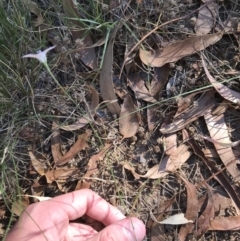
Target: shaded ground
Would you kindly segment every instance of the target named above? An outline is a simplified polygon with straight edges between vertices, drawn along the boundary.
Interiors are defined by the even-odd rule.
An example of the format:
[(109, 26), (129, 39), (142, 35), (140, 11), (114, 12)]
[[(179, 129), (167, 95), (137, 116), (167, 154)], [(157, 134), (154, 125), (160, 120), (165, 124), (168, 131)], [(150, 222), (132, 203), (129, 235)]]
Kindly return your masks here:
[[(238, 231), (229, 231), (231, 224), (221, 230), (206, 231), (211, 227), (210, 220), (220, 217), (238, 216), (240, 207), (238, 169), (239, 146), (230, 144), (240, 140), (239, 131), (239, 96), (232, 98), (233, 93), (224, 96), (212, 86), (203, 67), (202, 55), (207, 63), (207, 68), (215, 79), (230, 89), (239, 92), (239, 14), (240, 6), (238, 1), (214, 1), (216, 14), (208, 9), (212, 20), (200, 29), (211, 28), (204, 36), (213, 35), (220, 31), (225, 33), (219, 40), (203, 47), (201, 52), (193, 47), (189, 54), (181, 56), (177, 51), (170, 56), (174, 58), (179, 55), (178, 61), (166, 61), (165, 65), (154, 66), (149, 60), (149, 65), (144, 64), (144, 57), (140, 56), (140, 49), (147, 51), (153, 50), (161, 52), (172, 44), (197, 35), (196, 21), (201, 17), (201, 1), (147, 1), (98, 3), (78, 0), (78, 10), (82, 23), (72, 22), (64, 17), (73, 17), (62, 6), (62, 1), (35, 1), (38, 5), (25, 4), (21, 1), (15, 3), (30, 10), (19, 12), (19, 16), (26, 18), (24, 25), (17, 30), (27, 36), (20, 39), (21, 51), (11, 64), (11, 69), (15, 69), (23, 85), (25, 92), (13, 85), (6, 86), (15, 76), (13, 72), (9, 71), (3, 83), (11, 94), (6, 98), (14, 108), (3, 108), (1, 120), (2, 126), (0, 132), (2, 137), (1, 150), (3, 158), (1, 165), (0, 235), (18, 219), (16, 214), (22, 211), (20, 207), (36, 201), (34, 198), (20, 198), (15, 195), (20, 193), (31, 195), (51, 197), (82, 188), (91, 188), (127, 215), (137, 216), (144, 221), (148, 229), (146, 240), (177, 240), (178, 236), (187, 240), (216, 240), (220, 239), (239, 240)], [(48, 53), (48, 63), (59, 84), (57, 84), (49, 74), (36, 60), (30, 59), (22, 60), (21, 56), (41, 48), (43, 50), (52, 45), (56, 45), (55, 49)], [(151, 213), (160, 221), (169, 216), (183, 212), (187, 218), (195, 222), (190, 228), (183, 225), (159, 225), (151, 219)], [(211, 128), (206, 116), (210, 113), (215, 119), (223, 114), (221, 129), (222, 139), (211, 136)], [(157, 173), (145, 174), (153, 168), (163, 164), (168, 160), (173, 160), (174, 169), (160, 168), (164, 175)], [(17, 8), (10, 0), (4, 3), (4, 11), (12, 18)], [(88, 124), (67, 132), (66, 127), (76, 122), (83, 117)], [(232, 174), (227, 161), (231, 161), (232, 150), (235, 157), (233, 164), (236, 171)], [(106, 81), (107, 77), (114, 85), (115, 98), (109, 98), (111, 86)], [(64, 165), (59, 165), (66, 152), (71, 154)], [(84, 140), (78, 145), (79, 149), (74, 155), (73, 147), (77, 140)], [(109, 105), (118, 105), (120, 112), (113, 113)], [(162, 24), (163, 26), (144, 39), (153, 28)], [(202, 156), (193, 149), (193, 141), (200, 151), (205, 151)], [(227, 156), (223, 156), (221, 147), (229, 148)], [(187, 149), (179, 153), (177, 147), (183, 146)], [(91, 110), (94, 99), (100, 100)], [(105, 146), (108, 152), (98, 155)], [(81, 26), (89, 31), (77, 32)], [(212, 121), (213, 126), (217, 126), (221, 121)], [(222, 181), (215, 178), (220, 173), (225, 177), (219, 177)], [(109, 47), (114, 39), (113, 52)], [(85, 41), (77, 40), (86, 35)], [(213, 216), (206, 216), (210, 209)], [(210, 141), (203, 138), (207, 136), (212, 137)], [(186, 44), (182, 44), (181, 49), (186, 49)], [(215, 162), (204, 162), (204, 158)], [(197, 40), (202, 44), (202, 36)], [(22, 68), (17, 66), (20, 60)], [(183, 129), (189, 133), (185, 136)], [(231, 19), (231, 24), (225, 21)], [(237, 218), (233, 223), (239, 223)]]

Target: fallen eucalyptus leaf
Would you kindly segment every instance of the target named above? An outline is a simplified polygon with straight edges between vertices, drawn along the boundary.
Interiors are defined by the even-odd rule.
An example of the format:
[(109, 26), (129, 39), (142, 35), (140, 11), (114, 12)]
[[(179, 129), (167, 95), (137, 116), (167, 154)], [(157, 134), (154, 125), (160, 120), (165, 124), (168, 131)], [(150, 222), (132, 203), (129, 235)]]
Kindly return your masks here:
[(176, 61), (186, 56), (191, 55), (204, 49), (220, 40), (222, 36), (222, 33), (214, 33), (216, 34), (212, 34), (201, 36), (196, 36), (185, 39), (181, 41), (177, 42), (171, 44), (171, 43), (162, 49), (159, 49), (154, 52), (156, 53), (152, 53), (148, 51), (141, 49), (139, 51), (139, 55), (141, 60), (144, 64), (149, 65), (152, 67), (160, 67), (167, 63), (175, 62)]
[(123, 136), (123, 138), (127, 138), (131, 137), (135, 135), (139, 127), (139, 120), (137, 111), (137, 107), (134, 104), (130, 95), (128, 94), (127, 94), (124, 100), (123, 104), (121, 108), (121, 112), (119, 120), (119, 126), (120, 132)]
[(171, 216), (164, 220), (159, 222), (154, 218), (155, 219), (154, 221), (159, 223), (162, 224), (177, 225), (185, 224), (189, 223), (193, 223), (193, 221), (191, 220), (189, 220), (185, 218), (183, 213), (179, 213), (181, 214), (176, 214), (172, 216)]
[(104, 101), (108, 101), (110, 102), (106, 105), (109, 110), (112, 114), (116, 114), (119, 115), (121, 111), (119, 104), (114, 101), (118, 99), (115, 93), (114, 88), (112, 77), (113, 54), (113, 46), (116, 33), (117, 29), (117, 25), (115, 27), (112, 31), (110, 39), (109, 39), (107, 47), (105, 53), (101, 71), (100, 74), (100, 89), (101, 95)]

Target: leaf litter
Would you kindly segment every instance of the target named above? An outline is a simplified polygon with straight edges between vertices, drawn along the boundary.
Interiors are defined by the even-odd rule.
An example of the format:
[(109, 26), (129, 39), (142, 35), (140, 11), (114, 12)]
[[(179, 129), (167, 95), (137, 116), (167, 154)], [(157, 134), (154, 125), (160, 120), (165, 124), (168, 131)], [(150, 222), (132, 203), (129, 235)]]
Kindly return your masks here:
[[(239, 141), (231, 141), (222, 114), (231, 107), (227, 105), (218, 112), (213, 112), (213, 107), (218, 106), (215, 100), (217, 92), (225, 99), (238, 105), (237, 85), (234, 81), (229, 84), (234, 85), (233, 90), (212, 78), (204, 63), (203, 68), (213, 88), (207, 86), (207, 91), (201, 89), (206, 84), (202, 75), (201, 59), (197, 53), (206, 49), (220, 60), (211, 65), (218, 69), (224, 77), (229, 78), (224, 66), (219, 64), (222, 59), (217, 53), (226, 39), (222, 39), (223, 32), (215, 33), (216, 19), (223, 23), (221, 14), (218, 14), (218, 8), (224, 4), (212, 0), (203, 2), (202, 6), (193, 13), (199, 12), (195, 27), (182, 29), (172, 16), (169, 20), (167, 15), (173, 12), (183, 19), (178, 13), (189, 12), (189, 6), (167, 2), (153, 9), (162, 9), (161, 20), (165, 26), (159, 28), (156, 34), (160, 36), (152, 44), (150, 33), (156, 32), (158, 26), (142, 36), (131, 25), (131, 30), (139, 41), (135, 42), (125, 33), (130, 43), (126, 44), (121, 25), (111, 31), (109, 40), (105, 35), (109, 29), (99, 27), (99, 35), (95, 36), (96, 31), (86, 30), (93, 28), (89, 22), (80, 22), (86, 16), (78, 11), (74, 1), (63, 1), (65, 15), (72, 25), (70, 31), (74, 41), (67, 45), (67, 53), (76, 52), (75, 60), (81, 60), (73, 68), (65, 69), (61, 72), (71, 72), (72, 79), (64, 73), (65, 88), (76, 98), (79, 86), (88, 86), (91, 81), (90, 91), (92, 95), (91, 105), (81, 100), (86, 106), (86, 114), (81, 115), (78, 121), (70, 125), (60, 124), (63, 118), (59, 115), (49, 121), (52, 125), (51, 143), (45, 139), (48, 128), (41, 132), (36, 127), (37, 138), (30, 138), (20, 141), (27, 141), (33, 145), (38, 144), (37, 151), (43, 152), (45, 160), (35, 158), (34, 151), (29, 152), (31, 165), (36, 171), (29, 171), (29, 178), (34, 181), (30, 187), (37, 197), (46, 194), (46, 187), (53, 189), (57, 185), (59, 193), (85, 188), (90, 188), (98, 192), (115, 205), (129, 205), (134, 196), (133, 211), (143, 219), (148, 219), (143, 215), (153, 212), (161, 215), (156, 220), (166, 222), (163, 217), (170, 217), (167, 223), (179, 225), (173, 232), (164, 233), (164, 229), (169, 231), (168, 224), (155, 223), (152, 228), (151, 241), (164, 240), (178, 234), (182, 241), (191, 233), (196, 237), (202, 236), (209, 230), (238, 230), (240, 203), (237, 189), (235, 189), (236, 180), (231, 178), (230, 174), (236, 178), (238, 158), (233, 159)], [(225, 198), (209, 187), (201, 199), (197, 195), (202, 187), (208, 183), (215, 186), (217, 181), (227, 193)], [(198, 133), (199, 126), (206, 125), (215, 131), (222, 123), (223, 131), (218, 131), (220, 136)], [(139, 49), (140, 60), (136, 52), (130, 57), (131, 49), (142, 44), (155, 50), (155, 53)], [(201, 170), (207, 177), (198, 183), (197, 173), (191, 175), (197, 165), (210, 170)], [(61, 144), (60, 136), (67, 139), (71, 136), (80, 136), (74, 145), (68, 143), (66, 147)], [(172, 94), (166, 95), (166, 86), (172, 76), (177, 76)], [(122, 63), (122, 57), (127, 59), (126, 72), (118, 79), (119, 67)], [(61, 54), (53, 70), (61, 69), (61, 62), (71, 56)], [(119, 5), (111, 14), (111, 18), (123, 18), (117, 10), (123, 6)], [(161, 198), (169, 198), (168, 208), (161, 209)], [(182, 186), (186, 186), (186, 203), (181, 203)], [(225, 209), (233, 206), (232, 217), (225, 217)], [(227, 64), (227, 69), (238, 71), (237, 61), (234, 67), (231, 62)], [(128, 170), (133, 174), (122, 175), (121, 163)], [(138, 76), (137, 81), (132, 81), (132, 90), (127, 85), (132, 76)], [(125, 93), (117, 98), (115, 85)], [(141, 80), (142, 72), (150, 77), (149, 81)], [(230, 163), (223, 154), (222, 149), (229, 152)], [(120, 200), (118, 193), (123, 191), (123, 187), (126, 198)], [(165, 119), (172, 112), (172, 117), (167, 124), (163, 125)], [(196, 69), (189, 69), (188, 62), (198, 65)], [(110, 139), (108, 133), (116, 129), (114, 138)], [(148, 13), (147, 5), (141, 4), (138, 11), (144, 6), (144, 13)], [(169, 34), (170, 25), (179, 31)], [(179, 185), (181, 189), (175, 189), (171, 190), (171, 185)], [(38, 18), (42, 11), (38, 9), (35, 14)], [(103, 64), (99, 75), (98, 62)], [(196, 82), (190, 82), (193, 77), (190, 73), (194, 73)], [(141, 156), (146, 161), (141, 163), (137, 157)], [(234, 22), (234, 37), (238, 27)], [(189, 90), (195, 90), (193, 94), (185, 95)], [(188, 131), (188, 136), (183, 136), (185, 127)], [(185, 79), (178, 80), (179, 72)], [(88, 131), (87, 126), (90, 122), (92, 131)], [(229, 51), (238, 52), (229, 45)], [(69, 114), (75, 108), (69, 105)], [(184, 218), (193, 222), (184, 224)], [(217, 165), (221, 160), (226, 166)], [(231, 164), (236, 168), (235, 173), (231, 168)], [(39, 145), (43, 137), (46, 141)], [(43, 26), (43, 32), (49, 29)], [(193, 36), (194, 29), (198, 36)], [(69, 117), (64, 113), (64, 120)], [(53, 90), (52, 95), (59, 94)], [(161, 196), (156, 198), (154, 192)], [(160, 35), (161, 30), (166, 34)], [(105, 155), (108, 150), (107, 161)], [(76, 158), (76, 162), (69, 162)], [(217, 158), (217, 162), (210, 158)], [(205, 119), (210, 116), (210, 121)], [(112, 115), (108, 116), (108, 110)], [(103, 145), (103, 149), (97, 147)], [(178, 217), (176, 223), (174, 217)], [(67, 11), (66, 6), (70, 6)], [(180, 183), (184, 176), (184, 181)]]

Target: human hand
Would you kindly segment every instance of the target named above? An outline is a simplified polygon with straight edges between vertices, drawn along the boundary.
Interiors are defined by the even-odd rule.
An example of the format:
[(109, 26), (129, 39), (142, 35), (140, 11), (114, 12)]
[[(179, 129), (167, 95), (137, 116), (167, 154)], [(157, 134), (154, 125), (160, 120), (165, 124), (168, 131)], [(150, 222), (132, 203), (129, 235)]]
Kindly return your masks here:
[[(141, 241), (145, 235), (145, 226), (139, 219), (132, 217), (127, 218), (116, 208), (111, 205), (94, 192), (88, 189), (84, 189), (56, 197), (49, 200), (33, 204), (27, 207), (23, 212), (18, 221), (7, 236), (6, 241), (71, 241), (123, 241)], [(98, 232), (88, 225), (77, 223), (69, 223), (70, 220), (74, 220), (86, 214), (92, 218), (101, 222), (107, 227)]]

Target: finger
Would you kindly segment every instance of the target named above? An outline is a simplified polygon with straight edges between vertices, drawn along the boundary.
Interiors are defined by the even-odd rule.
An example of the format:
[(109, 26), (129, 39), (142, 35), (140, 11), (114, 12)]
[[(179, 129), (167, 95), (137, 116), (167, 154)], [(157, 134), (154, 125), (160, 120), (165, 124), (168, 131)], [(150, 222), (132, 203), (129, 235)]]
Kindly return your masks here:
[(41, 203), (43, 205), (50, 210), (54, 217), (53, 217), (58, 223), (62, 220), (67, 218), (70, 220), (74, 220), (86, 214), (91, 217), (101, 222), (106, 226), (125, 218), (125, 216), (116, 208), (111, 205), (94, 192), (88, 189), (81, 190), (66, 194)]
[(112, 224), (108, 226), (93, 237), (88, 240), (90, 241), (142, 241), (146, 233), (145, 224), (144, 226), (143, 222), (136, 218), (132, 217), (133, 218), (128, 218), (121, 220), (116, 223)]
[(88, 240), (98, 233), (98, 232), (91, 227), (87, 225), (76, 223), (71, 223), (68, 225), (67, 234), (68, 240), (75, 241), (83, 241)]

